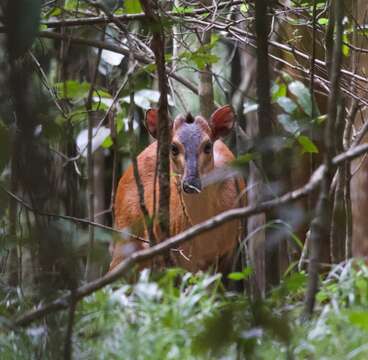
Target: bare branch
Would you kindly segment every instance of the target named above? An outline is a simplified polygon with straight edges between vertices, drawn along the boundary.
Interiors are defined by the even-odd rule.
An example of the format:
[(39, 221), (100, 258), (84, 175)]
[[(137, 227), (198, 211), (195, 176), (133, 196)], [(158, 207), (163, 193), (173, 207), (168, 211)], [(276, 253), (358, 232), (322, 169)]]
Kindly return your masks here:
[[(267, 201), (257, 205), (243, 208), (229, 210), (218, 215), (206, 221), (196, 225), (179, 234), (172, 237), (148, 249), (145, 249), (134, 253), (118, 265), (110, 272), (104, 276), (76, 289), (74, 295), (74, 299), (78, 301), (98, 290), (112, 283), (122, 277), (136, 265), (168, 251), (201, 234), (232, 220), (243, 218), (266, 211), (297, 200), (307, 195), (318, 187), (323, 178), (326, 168), (322, 164), (313, 174), (307, 184), (300, 188), (275, 199)], [(71, 295), (67, 294), (49, 303), (18, 317), (15, 321), (15, 325), (22, 326), (26, 326), (32, 322), (41, 318), (51, 313), (68, 308), (71, 300)], [(351, 149), (335, 157), (331, 163), (335, 166), (339, 166), (344, 162), (360, 156), (368, 151), (368, 144), (364, 144)]]
[[(57, 40), (67, 40), (75, 44), (83, 45), (108, 50), (122, 55), (129, 56), (129, 49), (124, 47), (115, 45), (105, 42), (96, 40), (80, 38), (75, 37), (47, 31), (39, 31), (39, 37), (43, 38), (47, 38)], [(172, 73), (170, 67), (167, 70), (168, 77), (169, 76), (181, 83), (195, 94), (198, 94), (197, 86), (192, 83), (186, 79), (176, 74)], [(141, 63), (146, 65), (154, 63), (154, 59), (149, 58), (135, 53), (134, 58)]]

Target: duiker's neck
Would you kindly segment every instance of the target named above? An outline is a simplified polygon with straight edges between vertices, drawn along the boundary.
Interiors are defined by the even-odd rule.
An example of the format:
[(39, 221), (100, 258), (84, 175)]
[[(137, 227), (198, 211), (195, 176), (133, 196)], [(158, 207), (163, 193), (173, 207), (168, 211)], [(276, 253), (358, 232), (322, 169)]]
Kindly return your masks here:
[(206, 186), (200, 193), (196, 194), (189, 194), (182, 192), (182, 200), (192, 223), (194, 225), (206, 220), (211, 217), (217, 213), (217, 204), (218, 184), (211, 184), (213, 185)]

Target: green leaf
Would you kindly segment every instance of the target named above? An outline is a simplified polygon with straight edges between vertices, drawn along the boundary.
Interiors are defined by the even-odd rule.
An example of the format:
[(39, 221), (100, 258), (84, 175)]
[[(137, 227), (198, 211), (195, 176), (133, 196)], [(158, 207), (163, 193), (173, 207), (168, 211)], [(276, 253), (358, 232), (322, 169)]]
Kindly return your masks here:
[(286, 279), (285, 284), (288, 291), (294, 293), (300, 290), (305, 286), (307, 279), (307, 277), (305, 273), (301, 272), (296, 272), (298, 273), (293, 273)]
[(107, 149), (111, 147), (113, 144), (113, 140), (112, 142), (111, 136), (109, 136), (103, 141), (102, 145), (101, 143), (102, 148)]
[(244, 278), (244, 274), (241, 272), (233, 272), (229, 274), (228, 275), (228, 279), (237, 281), (245, 279)]
[(143, 11), (139, 0), (125, 0), (124, 3), (124, 8), (126, 13), (129, 14), (135, 14), (140, 13)]
[(67, 10), (71, 11), (76, 10), (78, 3), (78, 1), (76, 0), (66, 0), (65, 3), (64, 8)]
[(368, 331), (368, 312), (358, 311), (354, 311), (349, 314), (349, 321), (354, 325), (366, 331)]
[(349, 44), (349, 39), (347, 35), (348, 34), (343, 34), (343, 35), (342, 39), (344, 43), (342, 46), (342, 52), (345, 57), (349, 57), (350, 53), (350, 49), (349, 46), (345, 45), (345, 44)]
[(277, 104), (287, 113), (292, 114), (298, 108), (294, 101), (293, 102), (290, 98), (283, 96), (282, 96), (277, 99)]
[(228, 275), (228, 279), (236, 281), (243, 280), (247, 279), (251, 275), (253, 271), (251, 267), (247, 267), (241, 272), (233, 272), (229, 274)]
[(329, 299), (329, 295), (324, 291), (319, 291), (316, 296), (316, 300), (320, 303), (322, 303), (328, 300)]
[(318, 153), (319, 151), (317, 147), (308, 136), (301, 135), (297, 137), (298, 143), (301, 145), (302, 149), (302, 153)]
[(57, 17), (61, 15), (62, 13), (62, 9), (59, 7), (54, 7), (47, 15), (47, 17)]
[(7, 43), (10, 57), (14, 59), (24, 55), (31, 47), (36, 37), (39, 30), (41, 7), (41, 0), (19, 0), (15, 1), (8, 1), (8, 5), (6, 8), (6, 12), (5, 16), (6, 22), (8, 39)]
[(286, 131), (294, 135), (296, 135), (301, 132), (301, 128), (297, 122), (298, 121), (293, 120), (290, 115), (286, 114), (281, 114), (277, 116), (278, 122), (281, 124), (285, 131)]
[(241, 155), (236, 158), (236, 159), (232, 161), (231, 165), (235, 167), (242, 167), (248, 163), (255, 158), (255, 154), (253, 153), (248, 153)]
[(195, 51), (189, 51), (183, 52), (180, 56), (181, 58), (189, 60), (194, 62), (199, 70), (203, 70), (207, 64), (213, 64), (218, 62), (219, 61), (219, 57), (218, 56), (211, 53), (211, 50), (214, 45), (215, 44), (210, 44), (208, 45), (202, 46), (198, 49)]
[(306, 114), (309, 116), (312, 116), (312, 104), (310, 92), (309, 90), (302, 82), (298, 81), (293, 81), (288, 86), (291, 93), (295, 96), (298, 103)]
[(243, 3), (242, 5), (241, 3), (240, 10), (243, 15), (247, 15), (247, 14), (249, 10), (249, 4), (245, 3)]
[(146, 72), (150, 73), (154, 73), (156, 71), (157, 67), (157, 65), (155, 64), (149, 64), (143, 67), (143, 68)]
[(327, 25), (329, 21), (328, 18), (319, 18), (317, 22), (319, 23), (317, 24), (323, 25)]
[(193, 13), (194, 9), (195, 11), (194, 7), (188, 6), (174, 6), (173, 11), (173, 13), (180, 14), (188, 14)]
[(287, 89), (286, 84), (282, 83), (280, 84), (274, 83), (271, 90), (272, 96), (272, 101), (274, 102), (281, 97), (285, 97), (287, 94)]
[(73, 80), (69, 80), (65, 82), (65, 86), (64, 83), (56, 83), (55, 86), (57, 91), (60, 98), (70, 98), (76, 100), (76, 99), (80, 99), (87, 96), (90, 89), (90, 84), (86, 82), (81, 83)]
[(313, 122), (317, 124), (318, 125), (320, 125), (324, 123), (327, 119), (327, 115), (325, 114), (323, 115), (321, 115), (317, 117), (314, 120), (313, 118)]

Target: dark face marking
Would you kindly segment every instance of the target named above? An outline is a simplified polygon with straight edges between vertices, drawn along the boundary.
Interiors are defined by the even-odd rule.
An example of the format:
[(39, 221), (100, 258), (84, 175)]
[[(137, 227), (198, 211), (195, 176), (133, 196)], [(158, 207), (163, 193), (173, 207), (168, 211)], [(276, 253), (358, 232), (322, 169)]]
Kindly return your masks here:
[(202, 130), (196, 122), (184, 122), (178, 131), (178, 137), (180, 141), (184, 148), (185, 153), (184, 156), (186, 165), (184, 175), (182, 182), (183, 190), (188, 193), (195, 192), (199, 192), (201, 189), (201, 184), (199, 172), (198, 167), (198, 158), (201, 142), (202, 144)]
[(211, 130), (206, 120), (199, 116), (194, 118), (190, 113), (185, 116), (180, 115), (175, 120), (173, 130), (174, 131), (171, 149), (171, 153), (172, 163), (175, 171), (182, 175), (182, 188), (185, 193), (196, 193), (200, 192), (202, 188), (201, 179), (201, 175), (208, 172), (213, 166), (212, 146), (211, 135)]

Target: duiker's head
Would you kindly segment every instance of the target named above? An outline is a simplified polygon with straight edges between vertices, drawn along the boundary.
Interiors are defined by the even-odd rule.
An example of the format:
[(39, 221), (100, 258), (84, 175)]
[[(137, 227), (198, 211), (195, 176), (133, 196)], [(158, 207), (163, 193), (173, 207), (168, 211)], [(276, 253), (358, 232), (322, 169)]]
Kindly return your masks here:
[[(234, 113), (231, 107), (227, 105), (215, 110), (208, 122), (201, 116), (194, 117), (189, 113), (186, 115), (178, 115), (172, 125), (171, 138), (171, 156), (172, 170), (181, 176), (181, 182), (182, 188), (185, 193), (199, 193), (202, 189), (201, 177), (211, 171), (214, 166), (214, 161), (213, 144), (219, 138), (227, 135), (233, 127), (234, 121)], [(158, 111), (155, 109), (149, 109), (146, 114), (146, 126), (152, 136), (156, 138), (158, 121)]]

